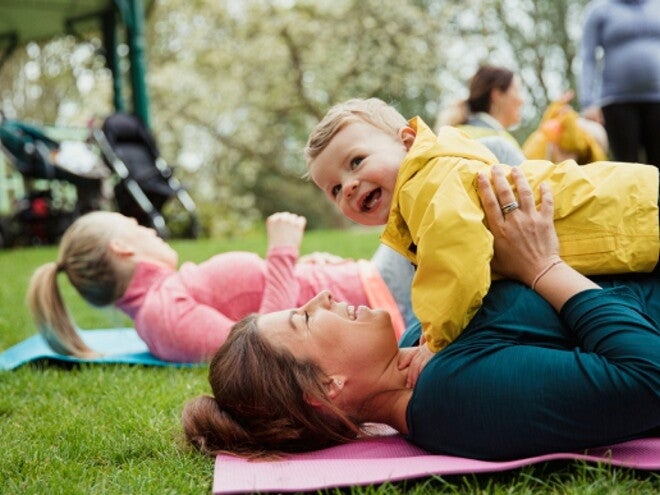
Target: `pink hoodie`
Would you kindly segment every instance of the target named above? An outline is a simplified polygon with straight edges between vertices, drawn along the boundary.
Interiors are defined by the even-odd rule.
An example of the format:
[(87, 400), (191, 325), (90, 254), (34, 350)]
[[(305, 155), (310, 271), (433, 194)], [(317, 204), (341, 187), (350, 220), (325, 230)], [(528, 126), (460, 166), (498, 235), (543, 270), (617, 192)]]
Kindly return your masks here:
[[(335, 264), (296, 263), (299, 251), (292, 247), (279, 247), (269, 251), (265, 260), (251, 252), (230, 252), (219, 254), (200, 264), (185, 262), (178, 271), (145, 262), (138, 264), (134, 275), (123, 297), (116, 302), (116, 306), (133, 319), (137, 333), (146, 343), (152, 354), (164, 360), (180, 362), (198, 362), (208, 360), (225, 340), (234, 323), (251, 313), (264, 313), (298, 307), (323, 289), (329, 289), (336, 299), (355, 305), (370, 305), (368, 292), (374, 292), (369, 287), (365, 291), (360, 263), (350, 260)], [(395, 303), (378, 303), (394, 315), (393, 320), (401, 318)], [(385, 285), (381, 278), (376, 285)], [(370, 270), (372, 279), (376, 270)]]

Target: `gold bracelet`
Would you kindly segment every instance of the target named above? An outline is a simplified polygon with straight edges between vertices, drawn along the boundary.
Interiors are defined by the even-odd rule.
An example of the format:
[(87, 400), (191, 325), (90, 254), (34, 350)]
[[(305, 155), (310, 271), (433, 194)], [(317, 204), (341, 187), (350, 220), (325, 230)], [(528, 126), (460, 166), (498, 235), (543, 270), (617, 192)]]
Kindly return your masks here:
[(559, 259), (554, 261), (547, 266), (536, 276), (531, 285), (531, 289), (534, 290), (537, 284), (542, 277), (555, 266), (563, 262), (563, 260)]

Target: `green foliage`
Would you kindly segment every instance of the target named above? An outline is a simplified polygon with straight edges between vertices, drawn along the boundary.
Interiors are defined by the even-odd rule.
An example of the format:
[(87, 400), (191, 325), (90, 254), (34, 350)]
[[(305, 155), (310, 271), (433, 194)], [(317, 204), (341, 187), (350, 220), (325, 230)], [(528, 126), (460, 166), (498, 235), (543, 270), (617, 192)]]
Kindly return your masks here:
[[(521, 142), (536, 125), (547, 102), (570, 88), (575, 89), (576, 53), (582, 9), (588, 0), (465, 0), (459, 3), (440, 0), (322, 0), (273, 1), (257, 0), (160, 0), (153, 3), (147, 24), (148, 82), (152, 105), (152, 125), (162, 152), (198, 202), (208, 235), (241, 235), (274, 210), (291, 210), (307, 216), (312, 227), (344, 225), (334, 210), (299, 177), (306, 171), (301, 152), (309, 132), (330, 105), (351, 97), (377, 96), (395, 105), (406, 116), (419, 115), (432, 125), (439, 109), (466, 95), (466, 82), (481, 61), (505, 65), (519, 73), (528, 97), (524, 122), (514, 134)], [(109, 72), (103, 68), (98, 39), (92, 35), (82, 44), (69, 37), (20, 50), (0, 72), (1, 107), (11, 116), (42, 122), (79, 125), (92, 116), (110, 112), (111, 90)]]
[(154, 106), (154, 121), (160, 130), (161, 142), (172, 149), (203, 156), (202, 162), (211, 165), (198, 169), (195, 174), (198, 180), (204, 175), (204, 187), (196, 189), (198, 196), (213, 198), (216, 204), (247, 215), (256, 209), (264, 216), (276, 210), (296, 211), (308, 217), (312, 225), (338, 225), (338, 216), (330, 208), (318, 206), (323, 203), (299, 177), (306, 171), (301, 152), (309, 131), (331, 104), (355, 96), (377, 96), (394, 103), (405, 113), (422, 113), (431, 118), (424, 106), (436, 99), (439, 90), (435, 74), (442, 57), (436, 43), (441, 22), (427, 17), (424, 10), (412, 4), (403, 9), (398, 2), (355, 1), (323, 2), (302, 1), (279, 7), (273, 2), (248, 1), (238, 5), (215, 1), (184, 3), (172, 0), (162, 3), (152, 18), (152, 82)]
[[(481, 34), (493, 48), (498, 44), (506, 46), (511, 53), (510, 59), (512, 63), (506, 63), (520, 75), (528, 97), (526, 112), (526, 119), (514, 135), (522, 142), (537, 125), (543, 111), (551, 101), (569, 89), (577, 90), (577, 74), (578, 70), (577, 45), (580, 36), (582, 11), (589, 0), (563, 0), (520, 2), (516, 0), (489, 0), (482, 3), (483, 16), (491, 20), (488, 32)], [(491, 49), (486, 60), (499, 50)]]
[[(159, 494), (164, 493), (191, 494), (210, 493), (213, 476), (213, 460), (199, 455), (184, 444), (180, 422), (181, 408), (187, 399), (208, 391), (205, 368), (179, 369), (116, 365), (89, 365), (66, 367), (51, 365), (26, 365), (12, 372), (0, 372), (0, 438), (3, 444), (0, 459), (0, 492), (9, 495), (44, 494)], [(371, 487), (328, 490), (329, 494), (350, 493), (361, 494), (489, 493), (596, 494), (656, 494), (660, 489), (660, 478), (657, 474), (584, 464), (579, 462), (533, 466), (505, 473), (426, 478)], [(23, 300), (28, 279), (35, 267), (56, 257), (55, 247), (0, 251), (0, 269), (4, 282), (0, 287), (0, 351), (33, 334)], [(377, 231), (369, 228), (347, 231), (314, 231), (305, 236), (303, 252), (322, 250), (356, 258), (368, 258), (378, 245)], [(244, 249), (264, 254), (266, 245), (265, 233), (261, 229), (240, 239), (173, 242), (183, 259), (199, 262), (220, 251)], [(96, 310), (84, 304), (61, 279), (69, 309), (82, 328), (104, 328), (128, 324), (114, 312)]]
[(104, 67), (104, 59), (99, 53), (100, 39), (96, 37), (82, 43), (72, 36), (66, 36), (47, 43), (31, 43), (21, 50), (17, 50), (1, 68), (0, 75), (0, 95), (1, 107), (8, 117), (17, 118), (39, 124), (51, 124), (80, 126), (84, 127), (88, 119), (96, 115), (107, 115), (112, 109), (111, 82), (110, 73)]

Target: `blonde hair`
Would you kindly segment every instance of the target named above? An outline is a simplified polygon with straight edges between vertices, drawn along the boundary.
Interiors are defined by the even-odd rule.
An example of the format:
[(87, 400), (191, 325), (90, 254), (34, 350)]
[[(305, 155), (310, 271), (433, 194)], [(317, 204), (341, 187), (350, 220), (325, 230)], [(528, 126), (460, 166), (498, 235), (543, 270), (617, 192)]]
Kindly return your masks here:
[(108, 255), (108, 243), (115, 234), (102, 219), (107, 215), (117, 215), (109, 212), (91, 212), (77, 219), (67, 230), (63, 236), (60, 245), (58, 260), (43, 265), (36, 270), (30, 280), (27, 295), (27, 303), (35, 323), (39, 331), (53, 350), (60, 353), (80, 357), (91, 357), (98, 354), (86, 345), (76, 330), (73, 320), (66, 308), (57, 281), (58, 272), (65, 272), (70, 282), (85, 300), (95, 306), (104, 306), (110, 304), (120, 297), (123, 290), (118, 281), (113, 263)]
[(399, 130), (409, 124), (407, 120), (392, 106), (377, 98), (373, 97), (366, 99), (351, 99), (331, 107), (323, 118), (313, 129), (304, 148), (304, 156), (308, 165), (325, 149), (336, 134), (348, 124), (356, 122), (365, 122), (379, 129), (396, 135)]

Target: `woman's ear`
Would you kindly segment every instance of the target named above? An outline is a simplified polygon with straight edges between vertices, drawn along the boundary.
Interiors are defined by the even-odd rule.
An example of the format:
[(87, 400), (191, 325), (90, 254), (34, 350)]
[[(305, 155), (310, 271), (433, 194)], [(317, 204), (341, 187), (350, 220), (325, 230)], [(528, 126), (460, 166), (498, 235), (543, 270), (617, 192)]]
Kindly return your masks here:
[(346, 381), (346, 377), (342, 375), (331, 375), (331, 379), (330, 383), (326, 387), (326, 392), (329, 398), (333, 400), (343, 391)]
[(411, 150), (410, 149), (416, 137), (416, 131), (412, 127), (408, 126), (403, 126), (405, 127), (400, 128), (397, 134), (403, 143), (407, 150)]
[[(327, 383), (325, 383), (325, 391), (327, 398), (333, 401), (340, 395), (344, 388), (346, 381), (346, 377), (339, 375), (332, 375)], [(305, 396), (305, 401), (314, 407), (318, 407), (324, 405), (314, 397), (307, 394)]]

